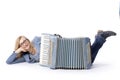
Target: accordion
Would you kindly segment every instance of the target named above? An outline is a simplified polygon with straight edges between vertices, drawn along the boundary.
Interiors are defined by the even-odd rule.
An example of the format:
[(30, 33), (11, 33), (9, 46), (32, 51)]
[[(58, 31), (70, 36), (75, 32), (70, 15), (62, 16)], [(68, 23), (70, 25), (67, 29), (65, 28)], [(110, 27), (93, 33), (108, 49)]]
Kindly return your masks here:
[(91, 66), (91, 58), (90, 39), (88, 37), (72, 38), (61, 38), (57, 36), (50, 34), (43, 33), (41, 36), (41, 40), (40, 57), (40, 61), (39, 63), (40, 65), (48, 67), (52, 69), (89, 69)]

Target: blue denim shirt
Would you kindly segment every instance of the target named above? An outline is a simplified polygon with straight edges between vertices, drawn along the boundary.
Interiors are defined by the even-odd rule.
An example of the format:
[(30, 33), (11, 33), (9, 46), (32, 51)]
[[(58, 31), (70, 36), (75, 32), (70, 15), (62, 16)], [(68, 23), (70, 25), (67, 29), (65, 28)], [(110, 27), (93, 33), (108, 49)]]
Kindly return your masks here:
[(25, 52), (24, 55), (21, 56), (23, 57), (17, 58), (17, 55), (14, 50), (13, 52), (9, 57), (6, 62), (8, 64), (13, 64), (17, 63), (24, 62), (32, 63), (39, 62), (40, 52), (40, 47), (41, 37), (36, 37), (38, 36), (34, 37), (34, 39), (32, 41), (33, 44), (36, 49), (36, 54), (33, 55), (28, 52)]

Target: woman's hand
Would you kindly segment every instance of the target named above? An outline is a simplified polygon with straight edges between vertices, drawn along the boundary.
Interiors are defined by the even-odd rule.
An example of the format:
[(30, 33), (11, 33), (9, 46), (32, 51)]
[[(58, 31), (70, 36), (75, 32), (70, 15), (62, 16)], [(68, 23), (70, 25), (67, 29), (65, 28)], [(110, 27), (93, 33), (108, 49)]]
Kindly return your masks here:
[(28, 51), (21, 47), (19, 48), (15, 51), (15, 53), (26, 52)]

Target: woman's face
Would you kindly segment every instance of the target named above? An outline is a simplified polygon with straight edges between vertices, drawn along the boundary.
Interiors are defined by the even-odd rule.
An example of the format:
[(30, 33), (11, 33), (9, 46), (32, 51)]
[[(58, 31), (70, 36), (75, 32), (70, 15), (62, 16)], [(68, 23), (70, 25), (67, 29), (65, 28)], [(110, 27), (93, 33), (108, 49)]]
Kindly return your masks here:
[(28, 41), (29, 40), (23, 37), (20, 39), (20, 45), (24, 50), (28, 51), (30, 47), (30, 42)]

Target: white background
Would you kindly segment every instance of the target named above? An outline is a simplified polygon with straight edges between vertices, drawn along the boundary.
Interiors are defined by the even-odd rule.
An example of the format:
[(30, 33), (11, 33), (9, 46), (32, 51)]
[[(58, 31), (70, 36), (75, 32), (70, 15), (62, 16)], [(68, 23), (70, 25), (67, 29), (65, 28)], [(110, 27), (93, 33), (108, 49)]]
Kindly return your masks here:
[[(119, 13), (119, 3), (120, 1), (116, 0), (0, 0), (0, 80), (34, 80), (43, 80), (41, 79), (49, 80), (47, 79), (54, 80), (67, 80), (71, 79), (78, 80), (76, 79), (83, 80), (119, 80), (120, 78), (119, 73), (120, 75), (120, 54), (119, 47), (120, 37), (119, 32), (120, 28)], [(42, 67), (37, 63), (33, 64), (25, 63), (10, 65), (6, 64), (6, 59), (10, 56), (13, 51), (16, 38), (20, 35), (24, 35), (26, 36), (31, 40), (32, 40), (34, 36), (40, 36), (42, 32), (43, 33), (49, 33), (53, 34), (55, 33), (60, 34), (64, 37), (76, 37), (87, 36), (91, 38), (91, 43), (93, 43), (95, 34), (96, 34), (98, 29), (105, 30), (112, 30), (116, 32), (118, 36), (108, 38), (106, 42), (102, 48), (101, 48), (93, 65), (91, 69), (89, 70), (52, 70), (48, 68), (44, 67)]]

